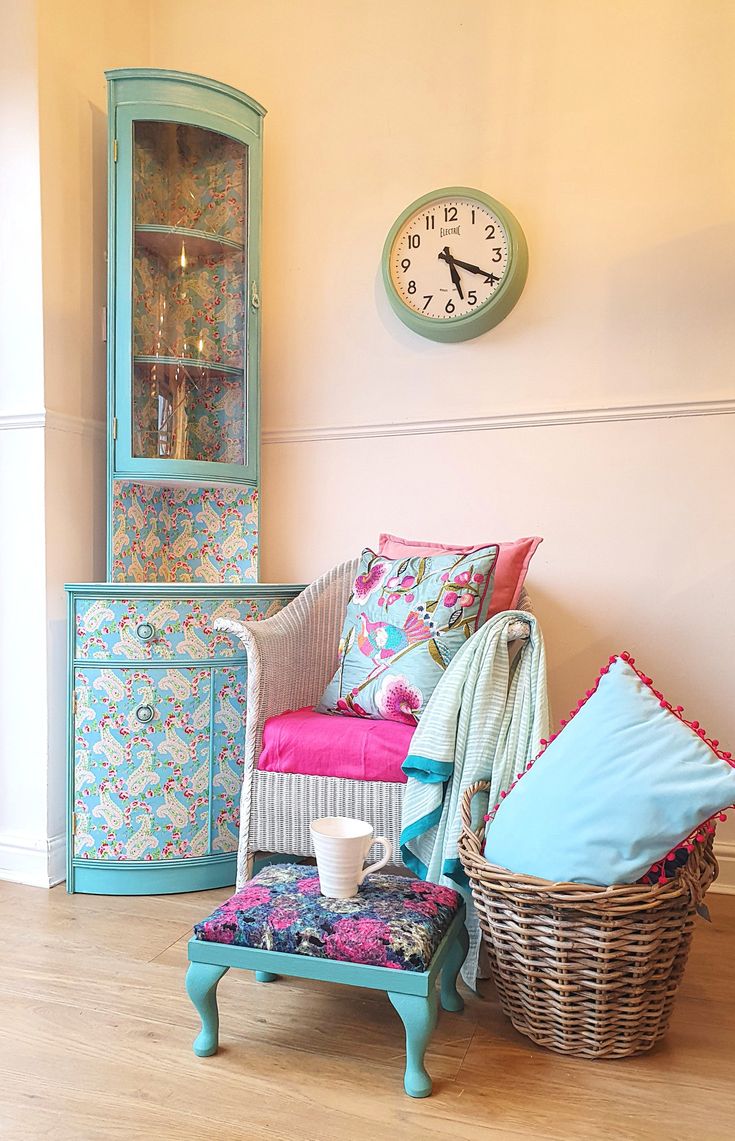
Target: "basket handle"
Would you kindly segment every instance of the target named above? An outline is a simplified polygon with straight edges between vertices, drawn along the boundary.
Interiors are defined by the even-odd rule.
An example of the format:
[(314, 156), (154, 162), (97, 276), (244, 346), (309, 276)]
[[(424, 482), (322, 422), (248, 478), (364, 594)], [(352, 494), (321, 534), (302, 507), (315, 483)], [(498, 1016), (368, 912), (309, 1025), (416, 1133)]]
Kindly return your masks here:
[(479, 855), (482, 855), (482, 843), (479, 834), (485, 830), (481, 828), (476, 831), (472, 828), (472, 800), (477, 793), (488, 790), (491, 786), (488, 781), (480, 780), (467, 787), (463, 795), (460, 808), (461, 812), (461, 839), (468, 849)]

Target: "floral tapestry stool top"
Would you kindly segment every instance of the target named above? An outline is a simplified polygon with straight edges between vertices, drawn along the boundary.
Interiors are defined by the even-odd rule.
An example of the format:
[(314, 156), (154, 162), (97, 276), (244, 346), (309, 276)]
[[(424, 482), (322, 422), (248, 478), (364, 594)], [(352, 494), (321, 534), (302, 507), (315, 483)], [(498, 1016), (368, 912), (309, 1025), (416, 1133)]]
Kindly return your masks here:
[(317, 868), (293, 864), (266, 866), (244, 889), (223, 903), (210, 916), (196, 925), (189, 946), (188, 992), (202, 1019), (202, 1029), (194, 1044), (195, 1053), (204, 1057), (216, 1053), (218, 1040), (217, 983), (231, 966), (254, 970), (259, 981), (271, 982), (281, 974), (385, 990), (404, 1024), (406, 1035), (405, 1091), (412, 1097), (429, 1096), (432, 1086), (424, 1065), (424, 1053), (438, 1015), (437, 978), (442, 1008), (459, 1012), (464, 1006), (455, 984), (468, 948), (462, 897), (452, 889), (402, 876), (376, 874), (367, 877), (355, 898), (339, 900), (321, 896)]

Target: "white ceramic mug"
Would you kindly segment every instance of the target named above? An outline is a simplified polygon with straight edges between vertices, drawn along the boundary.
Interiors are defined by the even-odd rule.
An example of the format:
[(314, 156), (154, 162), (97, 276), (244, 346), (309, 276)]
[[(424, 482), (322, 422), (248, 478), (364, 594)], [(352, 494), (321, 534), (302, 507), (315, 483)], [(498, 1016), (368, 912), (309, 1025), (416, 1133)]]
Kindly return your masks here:
[[(384, 837), (373, 837), (373, 827), (365, 821), (344, 817), (325, 817), (311, 822), (310, 829), (314, 845), (322, 894), (327, 897), (344, 899), (355, 896), (366, 875), (385, 866), (392, 856), (392, 844)], [(379, 861), (363, 869), (363, 864), (372, 843), (382, 844), (385, 853)]]

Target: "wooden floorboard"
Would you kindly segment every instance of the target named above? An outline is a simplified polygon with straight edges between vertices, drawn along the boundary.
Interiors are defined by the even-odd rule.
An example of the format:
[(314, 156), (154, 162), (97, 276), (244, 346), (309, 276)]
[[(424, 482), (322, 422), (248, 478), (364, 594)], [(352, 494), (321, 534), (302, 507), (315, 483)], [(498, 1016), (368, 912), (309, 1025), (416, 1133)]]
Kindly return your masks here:
[(506, 1022), (488, 983), (482, 996), (469, 995), (463, 1015), (442, 1014), (426, 1060), (436, 1086), (433, 1097), (418, 1102), (402, 1095), (403, 1040), (401, 1024), (383, 994), (303, 980), (257, 984), (249, 973), (230, 971), (220, 984), (221, 1050), (215, 1058), (197, 1060), (190, 1047), (199, 1022), (182, 986), (190, 928), (228, 892), (140, 898), (68, 897), (62, 887), (47, 891), (0, 882), (0, 1010), (0, 1141), (149, 1141), (269, 1139), (276, 1141), (431, 1141), (435, 1139), (567, 1141), (730, 1141), (735, 1132), (735, 897), (709, 896), (713, 923), (698, 922), (690, 961), (668, 1038), (647, 1056), (606, 1063), (565, 1058), (533, 1046)]

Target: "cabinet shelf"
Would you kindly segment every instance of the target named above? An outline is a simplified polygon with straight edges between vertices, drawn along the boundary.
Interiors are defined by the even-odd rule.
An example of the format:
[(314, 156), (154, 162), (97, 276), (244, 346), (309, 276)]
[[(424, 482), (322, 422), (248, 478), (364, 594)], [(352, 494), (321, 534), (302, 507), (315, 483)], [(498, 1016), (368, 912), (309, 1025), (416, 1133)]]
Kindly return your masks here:
[(187, 259), (207, 257), (219, 257), (239, 251), (244, 251), (244, 245), (223, 236), (200, 230), (183, 227), (148, 224), (140, 224), (135, 227), (136, 246), (141, 247), (158, 256), (169, 258), (180, 258), (183, 245)]
[(155, 365), (164, 366), (167, 371), (173, 368), (182, 368), (188, 370), (196, 370), (198, 374), (205, 372), (212, 374), (224, 374), (230, 376), (243, 376), (243, 368), (227, 365), (220, 362), (214, 362), (192, 357), (177, 357), (153, 355), (136, 355), (133, 362), (137, 365)]

